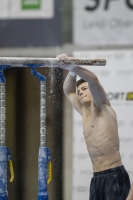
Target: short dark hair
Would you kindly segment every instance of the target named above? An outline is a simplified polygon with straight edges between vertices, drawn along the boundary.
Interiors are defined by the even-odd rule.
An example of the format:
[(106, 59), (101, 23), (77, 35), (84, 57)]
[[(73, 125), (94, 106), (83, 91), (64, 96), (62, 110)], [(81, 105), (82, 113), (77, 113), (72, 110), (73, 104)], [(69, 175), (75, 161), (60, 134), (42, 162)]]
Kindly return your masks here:
[(76, 85), (77, 87), (84, 82), (88, 82), (82, 79), (79, 79), (76, 83)]

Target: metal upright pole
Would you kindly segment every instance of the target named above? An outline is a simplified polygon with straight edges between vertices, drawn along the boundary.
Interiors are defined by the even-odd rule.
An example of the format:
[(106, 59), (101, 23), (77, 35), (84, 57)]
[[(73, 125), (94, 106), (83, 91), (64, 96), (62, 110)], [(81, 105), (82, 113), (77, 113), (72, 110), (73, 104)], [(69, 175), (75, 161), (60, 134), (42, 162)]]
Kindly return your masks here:
[(0, 66), (0, 200), (8, 200), (7, 182), (7, 161), (9, 161), (11, 173), (11, 177), (10, 181), (12, 182), (14, 178), (12, 163), (11, 158), (11, 154), (7, 146), (5, 146), (5, 142), (6, 130), (5, 125), (6, 115), (5, 98), (6, 94), (5, 89), (5, 80), (3, 70), (10, 66)]
[[(38, 200), (48, 200), (47, 183), (50, 183), (51, 179), (51, 157), (49, 149), (46, 146), (46, 80), (40, 82), (40, 145), (39, 149), (38, 166)], [(49, 166), (48, 168), (48, 164), (49, 162)]]
[[(48, 200), (48, 196), (47, 185), (48, 184), (51, 182), (52, 176), (51, 156), (49, 149), (46, 146), (46, 78), (42, 75), (37, 72), (36, 69), (39, 65), (30, 64), (28, 65), (32, 70), (32, 74), (37, 77), (40, 81), (40, 143), (38, 159), (38, 192), (37, 199), (40, 200)], [(48, 165), (49, 163), (49, 167)]]

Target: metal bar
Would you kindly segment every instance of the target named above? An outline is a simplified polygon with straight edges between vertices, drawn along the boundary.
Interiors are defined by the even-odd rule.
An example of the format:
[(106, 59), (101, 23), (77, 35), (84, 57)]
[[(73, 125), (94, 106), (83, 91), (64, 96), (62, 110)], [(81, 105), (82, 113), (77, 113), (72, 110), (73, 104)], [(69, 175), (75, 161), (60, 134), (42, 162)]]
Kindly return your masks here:
[[(27, 64), (37, 64), (41, 65), (38, 67), (58, 67), (60, 63), (61, 64), (66, 64), (65, 62), (61, 61), (57, 58), (43, 58), (27, 57), (0, 57), (0, 65), (9, 65), (13, 67), (27, 67)], [(83, 59), (71, 58), (70, 56), (70, 61), (69, 65), (73, 64), (78, 65), (87, 65), (102, 66), (106, 65), (106, 60), (104, 59)]]

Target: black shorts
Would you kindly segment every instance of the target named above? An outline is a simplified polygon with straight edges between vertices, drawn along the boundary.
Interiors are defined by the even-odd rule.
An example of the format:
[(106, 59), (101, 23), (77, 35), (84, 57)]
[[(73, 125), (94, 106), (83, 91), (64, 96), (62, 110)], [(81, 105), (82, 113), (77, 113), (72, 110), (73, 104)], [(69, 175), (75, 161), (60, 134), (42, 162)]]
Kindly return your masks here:
[(125, 166), (122, 166), (114, 168), (99, 172), (96, 172), (92, 175), (94, 175), (91, 181), (90, 188), (90, 199), (88, 200), (126, 200), (127, 197), (130, 189), (130, 182), (128, 174), (124, 167)]

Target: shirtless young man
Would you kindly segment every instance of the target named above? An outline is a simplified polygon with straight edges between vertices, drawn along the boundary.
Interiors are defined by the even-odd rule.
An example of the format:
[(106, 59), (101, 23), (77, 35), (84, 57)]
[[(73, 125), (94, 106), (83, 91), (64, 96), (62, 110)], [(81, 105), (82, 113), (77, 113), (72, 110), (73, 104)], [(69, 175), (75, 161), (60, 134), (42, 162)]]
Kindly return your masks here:
[[(117, 118), (115, 112), (111, 106), (105, 92), (96, 75), (90, 71), (86, 69), (79, 66), (73, 67), (75, 66), (68, 65), (70, 62), (69, 58), (66, 54), (62, 54), (56, 57), (60, 60), (59, 68), (70, 70), (66, 78), (63, 86), (64, 92), (66, 96), (73, 106), (82, 117), (83, 127), (84, 136), (89, 155), (91, 159), (94, 172), (90, 187), (90, 200), (126, 200), (130, 189), (130, 182), (129, 177), (122, 163), (121, 158), (119, 151), (119, 140), (117, 122)], [(82, 79), (77, 82), (77, 93), (76, 90), (76, 74)], [(65, 64), (61, 65), (62, 61)]]

